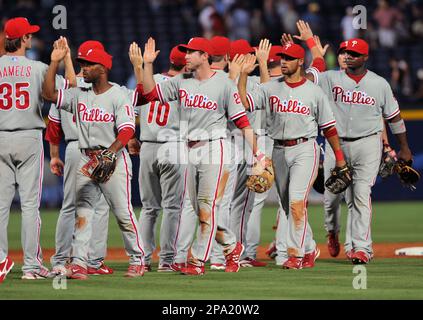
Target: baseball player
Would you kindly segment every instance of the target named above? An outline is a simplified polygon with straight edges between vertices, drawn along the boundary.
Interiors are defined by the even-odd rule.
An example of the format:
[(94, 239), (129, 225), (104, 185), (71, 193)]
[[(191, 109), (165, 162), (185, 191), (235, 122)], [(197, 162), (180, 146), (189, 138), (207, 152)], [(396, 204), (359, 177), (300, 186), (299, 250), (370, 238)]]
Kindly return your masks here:
[[(173, 272), (171, 265), (174, 259), (176, 234), (178, 229), (185, 191), (185, 165), (177, 156), (183, 152), (179, 127), (180, 122), (179, 115), (179, 106), (175, 100), (162, 105), (156, 100), (145, 105), (136, 108), (135, 113), (139, 116), (141, 129), (139, 138), (140, 144), (137, 139), (131, 139), (129, 144), (130, 154), (139, 154), (140, 159), (139, 178), (139, 183), (142, 207), (139, 222), (144, 245), (146, 270), (151, 271), (151, 258), (156, 246), (155, 239), (156, 224), (161, 208), (163, 212), (160, 234), (160, 247), (158, 272)], [(185, 71), (185, 54), (178, 50), (177, 46), (170, 51), (170, 67), (168, 72), (154, 75), (154, 79), (158, 83), (165, 81)], [(130, 48), (130, 59), (133, 64), (137, 79), (142, 76), (138, 74), (142, 64), (141, 49), (134, 42)]]
[[(72, 245), (72, 260), (66, 273), (69, 278), (83, 280), (87, 279), (88, 246), (92, 231), (92, 218), (95, 213), (94, 207), (102, 193), (114, 212), (124, 240), (125, 249), (130, 259), (130, 264), (125, 276), (130, 277), (138, 277), (143, 276), (144, 272), (143, 260), (144, 252), (138, 224), (131, 203), (131, 178), (132, 166), (129, 155), (124, 147), (135, 132), (134, 112), (132, 104), (126, 92), (119, 87), (108, 83), (108, 73), (112, 66), (112, 58), (106, 51), (99, 48), (90, 49), (85, 52), (78, 52), (78, 60), (83, 71), (84, 82), (93, 83), (91, 88), (75, 88), (68, 90), (56, 90), (53, 79), (57, 71), (58, 64), (66, 54), (66, 49), (60, 41), (51, 53), (51, 61), (43, 87), (43, 94), (48, 101), (56, 102), (57, 108), (72, 112), (75, 117), (78, 130), (79, 147), (82, 151), (76, 181), (76, 201), (77, 207), (76, 228)], [(116, 167), (113, 174), (107, 182), (96, 182), (83, 173), (83, 169), (89, 167), (94, 157), (100, 153), (115, 161)]]
[(192, 204), (199, 218), (200, 223), (198, 227), (196, 241), (192, 248), (192, 256), (186, 267), (181, 269), (182, 274), (193, 275), (201, 275), (205, 273), (204, 264), (209, 259), (211, 244), (214, 238), (223, 246), (226, 262), (225, 272), (237, 272), (239, 268), (239, 258), (244, 249), (242, 244), (236, 242), (235, 235), (229, 230), (219, 225), (218, 213), (228, 174), (224, 167), (228, 160), (225, 155), (227, 148), (225, 139), (228, 119), (234, 121), (236, 125), (242, 129), (257, 158), (265, 165), (264, 154), (258, 151), (255, 136), (250, 130), (249, 123), (234, 84), (222, 73), (213, 71), (210, 67), (209, 57), (213, 51), (209, 41), (204, 38), (192, 38), (187, 45), (178, 46), (180, 50), (186, 52), (187, 69), (194, 71), (192, 75), (179, 75), (165, 82), (156, 84), (153, 78), (152, 65), (159, 52), (155, 50), (155, 42), (151, 37), (146, 45), (144, 56), (144, 75), (143, 88), (149, 101), (159, 99), (161, 103), (177, 100), (181, 109), (181, 120), (187, 121), (188, 129), (186, 134), (188, 159), (187, 186)]
[(301, 75), (305, 52), (303, 48), (296, 44), (289, 44), (284, 46), (280, 53), (282, 72), (285, 76), (284, 80), (268, 82), (256, 87), (253, 91), (247, 94), (246, 89), (246, 81), (248, 73), (254, 69), (254, 57), (245, 63), (238, 85), (240, 95), (244, 105), (254, 111), (255, 106), (265, 106), (266, 114), (269, 119), (269, 135), (274, 139), (273, 160), (275, 164), (275, 176), (277, 190), (281, 200), (284, 211), (288, 213), (288, 232), (287, 247), (288, 259), (282, 266), (286, 269), (299, 269), (313, 266), (320, 252), (312, 238), (312, 232), (307, 220), (307, 200), (310, 189), (316, 176), (319, 158), (319, 149), (315, 140), (320, 126), (337, 156), (336, 166), (341, 168), (347, 166), (340, 148), (334, 120), (328, 99), (322, 90)]
[(331, 103), (337, 122), (342, 149), (353, 171), (353, 183), (345, 192), (345, 199), (350, 210), (347, 235), (351, 234), (351, 241), (346, 238), (345, 252), (354, 264), (364, 264), (369, 262), (373, 256), (371, 233), (371, 220), (372, 216), (371, 199), (371, 188), (374, 184), (380, 164), (382, 147), (381, 134), (383, 127), (381, 116), (387, 121), (392, 133), (396, 136), (400, 146), (398, 158), (407, 161), (413, 158), (407, 142), (405, 124), (401, 118), (399, 106), (387, 81), (366, 68), (369, 50), (368, 44), (363, 39), (350, 39), (345, 44), (346, 55), (345, 60), (347, 67), (346, 71), (329, 71), (319, 74), (319, 83), (325, 92), (330, 92)]
[[(45, 124), (41, 112), (43, 101), (41, 94), (42, 83), (48, 66), (40, 62), (31, 60), (25, 57), (26, 50), (31, 48), (32, 34), (39, 31), (40, 27), (36, 25), (31, 25), (26, 18), (18, 17), (7, 21), (4, 29), (6, 37), (5, 42), (6, 54), (0, 58), (0, 189), (0, 262), (6, 260), (6, 273), (10, 266), (9, 258), (5, 257), (8, 251), (7, 227), (11, 204), (17, 187), (19, 192), (22, 211), (22, 243), (24, 255), (22, 279), (32, 280), (37, 279), (44, 279), (50, 276), (48, 269), (42, 265), (42, 252), (40, 243), (41, 220), (39, 211), (42, 189), (44, 158), (42, 135)], [(60, 77), (56, 77), (58, 88), (66, 87), (70, 84)], [(67, 74), (73, 83), (74, 71), (73, 75)]]
[[(80, 151), (78, 145), (78, 133), (74, 116), (68, 112), (62, 110), (58, 110), (54, 104), (52, 104), (48, 115), (49, 121), (47, 127), (45, 139), (49, 141), (50, 149), (50, 168), (53, 174), (60, 176), (64, 175), (64, 196), (56, 228), (55, 244), (56, 252), (51, 258), (52, 269), (53, 273), (65, 275), (66, 271), (65, 265), (71, 256), (71, 251), (72, 239), (75, 227), (76, 205), (76, 196), (75, 192), (76, 188), (76, 176), (80, 158)], [(104, 260), (107, 250), (107, 240), (109, 217), (109, 207), (102, 194), (95, 206), (95, 213), (93, 216), (93, 228), (92, 237), (90, 241), (87, 268), (87, 273), (95, 275), (105, 275), (113, 273), (113, 269), (104, 264)], [(96, 41), (87, 41), (80, 45), (78, 52), (84, 52), (96, 48), (104, 50), (103, 45)], [(65, 163), (63, 163), (59, 156), (59, 147), (60, 141), (63, 135), (66, 142)], [(77, 86), (81, 88), (90, 88), (91, 84), (84, 81), (81, 70), (77, 77)], [(71, 59), (69, 51), (65, 59)]]

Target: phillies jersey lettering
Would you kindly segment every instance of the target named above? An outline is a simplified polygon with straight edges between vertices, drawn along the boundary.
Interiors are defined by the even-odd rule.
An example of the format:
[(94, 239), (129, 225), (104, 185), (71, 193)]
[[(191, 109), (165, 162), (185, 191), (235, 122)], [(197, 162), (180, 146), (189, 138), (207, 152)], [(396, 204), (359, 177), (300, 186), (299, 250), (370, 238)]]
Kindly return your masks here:
[(316, 137), (318, 133), (318, 128), (324, 129), (336, 124), (335, 119), (331, 110), (329, 101), (322, 89), (307, 79), (303, 85), (292, 88), (280, 78), (276, 81), (270, 81), (259, 86), (254, 90), (247, 94), (252, 113), (259, 108), (265, 108), (266, 112), (269, 135), (274, 139), (283, 140), (297, 139), (301, 137), (310, 138)]
[(331, 106), (337, 122), (337, 130), (340, 137), (345, 138), (354, 138), (366, 136), (383, 131), (383, 124), (380, 118), (391, 119), (400, 113), (399, 106), (387, 81), (373, 72), (368, 70), (362, 79), (358, 83), (347, 75), (345, 71), (333, 71), (327, 71), (319, 74), (319, 85), (327, 95), (331, 102)]
[(156, 86), (159, 98), (162, 104), (169, 101), (177, 101), (180, 106), (181, 123), (187, 123), (187, 132), (181, 133), (190, 140), (215, 140), (221, 138), (226, 138), (227, 119), (235, 120), (246, 114), (241, 102), (234, 82), (230, 80), (226, 74), (222, 72), (215, 72), (210, 78), (202, 81), (196, 79), (188, 74), (178, 75), (165, 82), (159, 83)]
[(95, 94), (92, 88), (74, 88), (67, 90), (58, 90), (58, 96), (57, 107), (74, 114), (76, 119), (76, 124), (78, 131), (79, 149), (99, 147), (97, 146), (108, 147), (115, 141), (118, 132), (125, 128), (129, 127), (135, 129), (134, 113), (132, 103), (126, 90), (116, 85), (112, 85), (112, 87), (102, 94)]
[[(42, 109), (44, 102), (42, 95), (42, 86), (48, 66), (42, 62), (31, 60), (23, 56), (13, 56), (3, 55), (0, 59), (0, 131), (9, 131), (22, 130), (41, 129), (45, 129), (45, 124), (42, 114)], [(61, 88), (67, 88), (68, 82), (59, 75), (56, 78), (56, 87)]]
[[(61, 124), (64, 135), (65, 141), (73, 141), (78, 140), (78, 130), (76, 124), (76, 116), (62, 109), (57, 109), (56, 104), (51, 104), (48, 117), (50, 121), (52, 121)], [(133, 103), (135, 103), (134, 98), (135, 91), (122, 86), (122, 87), (117, 84), (110, 82), (111, 84), (120, 88), (126, 93)], [(92, 87), (91, 83), (86, 83), (82, 77), (77, 77), (77, 88), (90, 88)]]
[[(158, 142), (177, 141), (181, 141), (180, 128), (180, 108), (177, 101), (166, 102), (164, 105), (158, 101), (153, 101), (145, 105), (136, 107), (135, 108), (135, 113), (139, 115), (140, 129), (140, 141)], [(161, 83), (169, 80), (171, 77), (161, 74), (156, 74), (153, 76), (156, 83)]]

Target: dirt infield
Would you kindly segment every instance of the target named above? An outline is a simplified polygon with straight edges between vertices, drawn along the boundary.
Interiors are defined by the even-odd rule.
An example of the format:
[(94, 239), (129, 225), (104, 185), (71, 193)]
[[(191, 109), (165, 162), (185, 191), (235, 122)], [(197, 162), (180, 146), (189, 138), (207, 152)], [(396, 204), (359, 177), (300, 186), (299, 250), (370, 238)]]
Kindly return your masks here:
[[(374, 243), (373, 246), (375, 258), (403, 258), (403, 256), (395, 256), (395, 250), (398, 249), (408, 247), (423, 247), (423, 242), (402, 242), (400, 243)], [(125, 252), (122, 248), (109, 248), (108, 251), (107, 258), (106, 259), (110, 261), (125, 261), (128, 259)], [(9, 255), (13, 261), (22, 263), (23, 259), (23, 254), (21, 250), (9, 250)], [(321, 250), (320, 259), (326, 259), (331, 258), (328, 252), (326, 244), (318, 244), (319, 249)], [(258, 248), (258, 260), (270, 260), (265, 253), (267, 246), (262, 246)], [(54, 254), (54, 249), (43, 249), (43, 254), (45, 262), (50, 261), (50, 257)], [(343, 252), (343, 248), (341, 248), (341, 254), (335, 259), (346, 259), (345, 255)], [(158, 261), (157, 250), (153, 253), (153, 261), (156, 262)]]

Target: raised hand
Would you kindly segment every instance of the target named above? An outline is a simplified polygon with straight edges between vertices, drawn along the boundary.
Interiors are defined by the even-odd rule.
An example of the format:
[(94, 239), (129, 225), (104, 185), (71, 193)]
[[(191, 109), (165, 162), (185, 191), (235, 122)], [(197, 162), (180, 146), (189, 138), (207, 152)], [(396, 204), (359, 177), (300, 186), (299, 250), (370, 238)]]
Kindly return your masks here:
[(321, 55), (324, 56), (326, 54), (327, 50), (329, 47), (329, 45), (327, 44), (323, 47), (320, 40), (319, 36), (315, 35), (313, 37), (317, 47), (320, 52)]
[(129, 57), (131, 62), (134, 67), (141, 66), (142, 66), (143, 62), (143, 58), (141, 50), (137, 43), (133, 42), (132, 42), (129, 49)]
[(284, 46), (288, 44), (289, 43), (294, 43), (294, 41), (291, 35), (292, 34), (288, 34), (284, 33), (282, 36), (280, 41), (282, 46)]
[(160, 51), (161, 50), (157, 50), (156, 52), (155, 40), (151, 37), (150, 37), (145, 45), (145, 48), (143, 57), (144, 63), (148, 63), (151, 64), (154, 62), (158, 55)]
[(245, 57), (244, 55), (236, 54), (232, 60), (228, 65), (229, 73), (229, 78), (233, 80), (234, 80), (238, 77), (241, 72), (242, 66), (244, 62)]
[(242, 66), (241, 72), (244, 73), (250, 74), (258, 65), (257, 63), (256, 65), (256, 56), (251, 54), (246, 54), (245, 57), (244, 62)]
[(68, 52), (69, 51), (69, 47), (67, 46), (67, 42), (65, 38), (64, 37), (60, 37), (59, 39), (54, 42), (53, 46), (53, 50), (51, 54), (51, 61), (58, 62), (62, 61)]
[(259, 45), (258, 49), (255, 49), (255, 55), (259, 63), (267, 63), (267, 61), (269, 57), (270, 50), (272, 46), (272, 45), (269, 40), (270, 39), (261, 39)]
[(298, 29), (300, 33), (300, 36), (294, 35), (294, 38), (299, 39), (297, 40), (305, 41), (313, 37), (313, 33), (308, 23), (302, 20), (298, 20), (296, 24)]

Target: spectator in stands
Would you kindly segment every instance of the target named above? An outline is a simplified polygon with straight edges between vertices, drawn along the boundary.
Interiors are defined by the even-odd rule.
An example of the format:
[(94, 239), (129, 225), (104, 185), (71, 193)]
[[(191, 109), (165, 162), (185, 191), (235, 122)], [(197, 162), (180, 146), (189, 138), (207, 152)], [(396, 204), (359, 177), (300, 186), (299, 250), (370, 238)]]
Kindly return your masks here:
[(297, 31), (296, 23), (299, 19), (299, 16), (292, 1), (288, 0), (280, 0), (276, 5), (276, 11), (280, 17), (281, 25), (285, 33), (291, 34), (295, 34)]
[(353, 8), (351, 7), (347, 7), (346, 11), (346, 15), (342, 18), (341, 23), (341, 25), (343, 40), (347, 40), (358, 37), (358, 29), (353, 25), (354, 19)]
[(419, 81), (417, 88), (417, 90), (414, 95), (413, 98), (419, 101), (423, 101), (423, 68), (420, 68), (417, 72), (417, 78)]
[(319, 12), (320, 12), (320, 8), (319, 4), (315, 2), (312, 2), (308, 4), (307, 8), (307, 12), (302, 16), (302, 20), (308, 22), (311, 28), (315, 34), (321, 34), (322, 26), (322, 19)]
[(391, 75), (390, 84), (392, 89), (394, 93), (397, 97), (409, 97), (412, 93), (412, 86), (410, 74), (409, 70), (409, 66), (405, 60), (398, 60), (394, 58), (390, 58)]
[(412, 17), (413, 21), (411, 25), (411, 30), (414, 36), (418, 38), (423, 38), (423, 9), (416, 4), (413, 4), (412, 9)]
[(229, 38), (233, 40), (240, 39), (244, 39), (251, 42), (251, 38), (250, 23), (251, 17), (249, 12), (246, 8), (242, 0), (237, 0), (231, 8), (230, 8), (226, 17), (226, 23), (229, 34)]
[(376, 21), (378, 25), (379, 42), (382, 47), (393, 48), (397, 43), (397, 34), (395, 28), (396, 28), (396, 24), (402, 20), (402, 15), (400, 11), (396, 8), (390, 5), (387, 0), (378, 0), (378, 7), (374, 13), (373, 17)]

